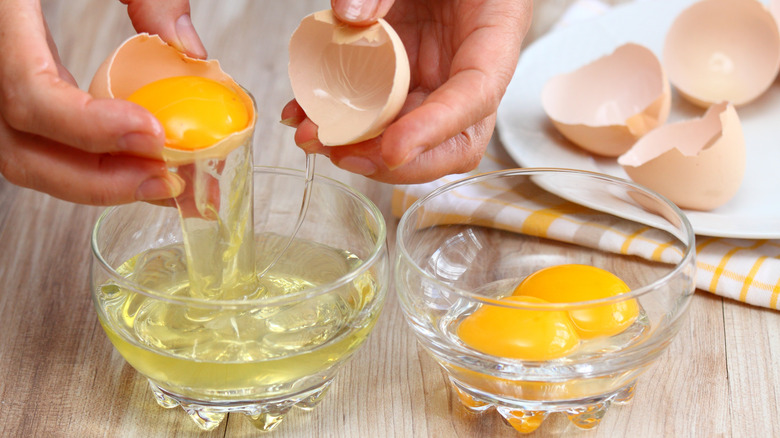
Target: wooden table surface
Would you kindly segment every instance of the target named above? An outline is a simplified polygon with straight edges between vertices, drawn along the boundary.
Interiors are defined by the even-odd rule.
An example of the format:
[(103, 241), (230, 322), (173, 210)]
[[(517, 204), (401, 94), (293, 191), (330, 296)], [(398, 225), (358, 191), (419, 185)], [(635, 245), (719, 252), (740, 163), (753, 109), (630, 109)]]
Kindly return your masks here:
[[(12, 185), (0, 177), (0, 437), (92, 437), (255, 436), (260, 434), (242, 416), (231, 416), (213, 432), (201, 432), (182, 411), (162, 409), (153, 399), (146, 382), (114, 350), (99, 324), (89, 296), (89, 232), (101, 208), (70, 204)], [(698, 291), (679, 335), (664, 355), (641, 378), (632, 404), (612, 408), (596, 431), (580, 432), (562, 418), (552, 417), (532, 436), (649, 437), (770, 436), (780, 434), (780, 316), (776, 312), (745, 305)], [(312, 412), (294, 410), (273, 434), (278, 437), (449, 437), (516, 436), (494, 413), (477, 417), (466, 412), (449, 390), (442, 372), (418, 345), (404, 321), (393, 289), (371, 338), (341, 371), (325, 400)], [(302, 16), (328, 6), (327, 0), (232, 0), (223, 2), (193, 1), (193, 19), (211, 55), (256, 97), (260, 111), (255, 147), (257, 164), (303, 168), (304, 154), (293, 143), (293, 130), (278, 123), (281, 107), (292, 97), (287, 76), (287, 39)], [(44, 10), (64, 61), (84, 89), (104, 57), (134, 32), (119, 1), (95, 0), (43, 1)], [(389, 214), (392, 187), (341, 171), (320, 157), (317, 171), (351, 184), (375, 200), (387, 217), (391, 251), (397, 220)], [(538, 0), (529, 41), (545, 32), (573, 0)]]

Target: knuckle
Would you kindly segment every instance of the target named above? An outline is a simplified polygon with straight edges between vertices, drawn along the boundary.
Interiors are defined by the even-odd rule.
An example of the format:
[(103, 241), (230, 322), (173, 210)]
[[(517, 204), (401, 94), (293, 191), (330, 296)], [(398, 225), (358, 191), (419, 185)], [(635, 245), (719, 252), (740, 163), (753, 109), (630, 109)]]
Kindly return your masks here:
[(453, 173), (464, 173), (469, 172), (477, 168), (481, 160), (481, 155), (470, 154), (463, 158), (465, 159), (460, 162), (460, 167)]
[(9, 160), (7, 156), (7, 153), (1, 152), (0, 153), (0, 175), (2, 175), (8, 180), (12, 183), (11, 178), (9, 170)]
[(91, 205), (100, 206), (106, 206), (110, 205), (115, 204), (113, 196), (106, 189), (98, 187), (95, 192), (88, 194), (87, 200), (87, 204)]
[(8, 153), (4, 152), (0, 154), (0, 173), (6, 180), (15, 185), (23, 187), (32, 187), (29, 181), (29, 176), (23, 167), (14, 165), (11, 164), (14, 162), (13, 158), (8, 156)]
[(26, 105), (17, 86), (4, 83), (0, 88), (0, 113), (8, 125), (17, 130), (24, 130), (29, 125), (31, 116), (31, 111), (28, 105)]

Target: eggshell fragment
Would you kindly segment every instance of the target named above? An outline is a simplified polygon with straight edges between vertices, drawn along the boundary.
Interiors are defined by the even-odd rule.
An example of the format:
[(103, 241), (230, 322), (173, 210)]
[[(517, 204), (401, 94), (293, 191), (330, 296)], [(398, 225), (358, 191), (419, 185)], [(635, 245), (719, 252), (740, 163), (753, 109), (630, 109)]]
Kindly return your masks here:
[(693, 4), (676, 17), (666, 36), (663, 52), (663, 60), (671, 82), (684, 98), (698, 106), (706, 108), (713, 103), (728, 101), (738, 106), (751, 102), (763, 93), (774, 81), (780, 69), (780, 34), (777, 23), (766, 7), (756, 0), (704, 0)]
[(712, 106), (702, 118), (662, 126), (642, 138), (627, 152), (618, 158), (618, 162), (632, 180), (662, 194), (682, 208), (698, 210), (711, 210), (724, 204), (736, 194), (744, 177), (746, 160), (745, 142), (740, 121), (733, 104), (721, 103)]
[(330, 10), (324, 10), (305, 17), (291, 37), (289, 45), (289, 75), (294, 95), (306, 114), (318, 127), (318, 137), (321, 144), (333, 146), (357, 143), (380, 135), (399, 113), (407, 96), (410, 78), (409, 61), (402, 42), (390, 25), (382, 19), (369, 27), (352, 27), (339, 22)]
[(252, 136), (256, 118), (254, 103), (250, 95), (223, 71), (217, 60), (202, 60), (188, 57), (163, 41), (159, 36), (142, 33), (134, 36), (122, 43), (101, 65), (94, 76), (89, 88), (89, 93), (95, 98), (113, 98), (126, 99), (140, 87), (163, 78), (179, 76), (200, 76), (219, 82), (236, 92), (246, 106), (249, 112), (249, 123), (246, 128), (229, 136), (209, 147), (195, 150), (184, 150), (165, 147), (163, 151), (164, 158), (168, 164), (175, 165), (191, 163), (197, 160), (225, 157), (229, 152), (249, 140)]
[(666, 121), (669, 114), (671, 103), (670, 85), (658, 59), (649, 49), (635, 43), (628, 43), (618, 47), (614, 52), (571, 72), (553, 77), (544, 86), (541, 98), (543, 108), (559, 132), (572, 142), (593, 153), (605, 156), (615, 157), (627, 151), (641, 136)]

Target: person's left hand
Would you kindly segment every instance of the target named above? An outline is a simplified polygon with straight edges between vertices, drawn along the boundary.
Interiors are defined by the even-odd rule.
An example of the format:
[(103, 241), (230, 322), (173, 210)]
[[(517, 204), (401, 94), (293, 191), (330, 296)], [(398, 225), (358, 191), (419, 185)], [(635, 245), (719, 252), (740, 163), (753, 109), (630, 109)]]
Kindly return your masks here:
[(341, 20), (358, 25), (370, 24), (382, 16), (392, 25), (403, 41), (409, 57), (411, 69), (410, 91), (400, 115), (379, 137), (352, 145), (325, 147), (317, 139), (317, 128), (294, 99), (282, 111), (282, 123), (296, 127), (295, 142), (307, 152), (326, 155), (338, 167), (387, 183), (404, 184), (427, 182), (448, 174), (471, 171), (478, 165), (493, 132), (497, 107), (514, 72), (523, 39), (530, 25), (532, 10), (532, 0), (332, 0), (332, 9)]

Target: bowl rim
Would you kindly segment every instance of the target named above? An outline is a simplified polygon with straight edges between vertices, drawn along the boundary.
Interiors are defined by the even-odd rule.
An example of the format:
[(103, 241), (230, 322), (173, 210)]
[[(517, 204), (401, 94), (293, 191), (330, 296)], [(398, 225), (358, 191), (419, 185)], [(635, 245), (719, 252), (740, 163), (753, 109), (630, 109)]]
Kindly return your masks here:
[[(99, 248), (98, 237), (101, 226), (109, 216), (113, 214), (120, 208), (127, 207), (128, 204), (107, 207), (100, 215), (92, 228), (90, 242), (92, 257), (91, 275), (94, 275), (96, 261), (108, 273), (109, 281), (127, 290), (154, 298), (178, 304), (195, 305), (199, 307), (218, 307), (222, 308), (243, 307), (265, 307), (296, 303), (320, 295), (325, 294), (354, 280), (376, 265), (387, 252), (387, 225), (384, 216), (373, 201), (356, 189), (342, 182), (316, 173), (312, 184), (324, 184), (335, 187), (347, 195), (355, 199), (375, 217), (378, 225), (375, 242), (368, 257), (357, 267), (333, 281), (289, 294), (273, 297), (264, 297), (247, 300), (240, 299), (220, 300), (165, 295), (148, 288), (138, 285), (119, 274), (104, 257)], [(258, 174), (267, 174), (305, 177), (305, 170), (273, 166), (256, 166), (251, 167), (253, 178)], [(92, 288), (97, 287), (92, 280)]]
[[(529, 310), (566, 311), (612, 304), (636, 298), (659, 288), (689, 266), (692, 268), (691, 277), (695, 279), (696, 271), (695, 256), (696, 252), (695, 235), (692, 226), (682, 210), (664, 196), (648, 188), (629, 180), (595, 172), (575, 169), (542, 167), (506, 169), (469, 175), (438, 187), (415, 201), (402, 215), (396, 231), (396, 244), (397, 258), (402, 259), (415, 270), (417, 274), (449, 291), (449, 292), (481, 304), (516, 309)], [(681, 239), (686, 247), (679, 262), (665, 274), (652, 282), (618, 295), (598, 299), (572, 302), (548, 303), (526, 303), (518, 301), (509, 302), (483, 296), (445, 283), (423, 271), (412, 258), (404, 244), (405, 231), (412, 215), (431, 199), (439, 196), (446, 192), (483, 180), (513, 176), (532, 176), (543, 174), (559, 174), (580, 175), (585, 178), (595, 178), (630, 187), (655, 198), (668, 206), (676, 215), (686, 239)], [(400, 292), (400, 288), (396, 284), (396, 289)], [(400, 261), (396, 265), (396, 270)]]

